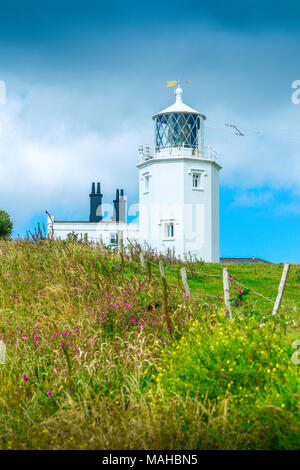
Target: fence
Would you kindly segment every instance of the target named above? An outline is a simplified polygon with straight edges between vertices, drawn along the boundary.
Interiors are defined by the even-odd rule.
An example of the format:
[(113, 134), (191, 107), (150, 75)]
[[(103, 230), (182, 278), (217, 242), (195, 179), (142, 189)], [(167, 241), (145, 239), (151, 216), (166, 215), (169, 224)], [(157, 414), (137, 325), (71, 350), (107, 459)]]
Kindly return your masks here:
[[(220, 299), (220, 296), (213, 295), (213, 294), (191, 291), (188, 281), (187, 272), (191, 273), (193, 276), (198, 275), (218, 278), (222, 280), (223, 286), (225, 310), (228, 317), (232, 319), (232, 310), (230, 294), (230, 282), (234, 283), (252, 292), (253, 294), (262, 298), (266, 301), (273, 304), (272, 315), (274, 317), (278, 314), (280, 307), (294, 309), (295, 307), (287, 305), (283, 305), (282, 302), (284, 292), (290, 268), (290, 264), (286, 263), (283, 268), (281, 279), (278, 288), (276, 299), (271, 299), (231, 277), (227, 267), (223, 267), (223, 275), (221, 276), (214, 274), (203, 272), (191, 271), (187, 271), (185, 267), (183, 267), (179, 270), (182, 283), (183, 289), (187, 298), (191, 298), (192, 296), (215, 297)], [(162, 261), (160, 260), (158, 264), (146, 259), (143, 253), (140, 253), (140, 261), (142, 269), (145, 269), (148, 265), (148, 275), (149, 273), (149, 266), (152, 265), (159, 269), (160, 277), (165, 279), (165, 269), (176, 271), (169, 266), (164, 266)], [(169, 283), (171, 286), (178, 287), (175, 284)], [(131, 260), (133, 260), (132, 252), (131, 254)], [(150, 273), (149, 280), (151, 277)]]

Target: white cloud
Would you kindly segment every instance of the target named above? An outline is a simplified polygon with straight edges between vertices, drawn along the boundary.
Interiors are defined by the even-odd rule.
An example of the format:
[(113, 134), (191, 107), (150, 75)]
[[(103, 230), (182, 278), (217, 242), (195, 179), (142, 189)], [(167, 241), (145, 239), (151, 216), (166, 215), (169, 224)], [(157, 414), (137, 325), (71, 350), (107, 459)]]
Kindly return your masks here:
[[(11, 80), (6, 105), (0, 105), (0, 206), (9, 211), (16, 222), (16, 228), (26, 224), (34, 214), (48, 210), (58, 217), (63, 213), (72, 218), (78, 216), (86, 218), (88, 214), (88, 195), (91, 181), (101, 181), (105, 202), (111, 202), (116, 187), (123, 187), (133, 201), (137, 200), (138, 174), (136, 169), (138, 144), (153, 143), (153, 125), (150, 114), (141, 119), (141, 115), (152, 107), (143, 104), (142, 113), (137, 99), (128, 110), (127, 120), (123, 104), (118, 107), (120, 92), (115, 97), (100, 90), (94, 100), (93, 91), (82, 93), (68, 89), (64, 83), (59, 86), (38, 85), (32, 82), (20, 84)], [(221, 172), (221, 184), (238, 189), (234, 205), (257, 206), (272, 201), (272, 191), (281, 188), (292, 190), (295, 195), (300, 194), (300, 135), (296, 131), (300, 106), (289, 104), (274, 115), (273, 110), (257, 116), (253, 124), (246, 122), (245, 111), (240, 115), (217, 103), (222, 100), (218, 97), (206, 110), (207, 114), (205, 140), (214, 146), (220, 155), (223, 168)], [(235, 124), (246, 134), (243, 138), (234, 135), (231, 128), (225, 126), (226, 121)], [(145, 103), (149, 104), (152, 96), (145, 96)], [(187, 99), (189, 105), (198, 107)], [(263, 189), (264, 185), (268, 186), (268, 192)], [(253, 191), (257, 187), (262, 189)]]
[(269, 203), (273, 201), (274, 197), (274, 196), (273, 192), (269, 191), (264, 191), (258, 192), (251, 190), (253, 191), (247, 191), (236, 195), (232, 204), (232, 206), (245, 207), (249, 207), (264, 206)]
[[(145, 134), (143, 128), (125, 122), (114, 136), (107, 136), (86, 129), (78, 130), (72, 126), (73, 122), (53, 110), (52, 115), (44, 118), (48, 125), (51, 120), (53, 127), (44, 128), (41, 122), (43, 111), (47, 116), (47, 102), (53, 98), (51, 92), (47, 99), (41, 100), (38, 109), (28, 109), (31, 105), (27, 98), (16, 98), (0, 108), (0, 206), (11, 213), (16, 223), (17, 228), (28, 221), (38, 210), (43, 214), (46, 209), (57, 214), (61, 211), (72, 214), (80, 213), (88, 217), (88, 194), (92, 181), (101, 181), (105, 201), (111, 200), (116, 187), (123, 187), (127, 193), (134, 195), (138, 186), (136, 164), (138, 159), (137, 148)], [(31, 117), (27, 122), (24, 118), (24, 114)], [(59, 101), (62, 91), (55, 97)], [(36, 95), (34, 100), (39, 102)], [(43, 91), (44, 98), (47, 92)]]
[(280, 216), (284, 215), (288, 215), (292, 214), (296, 215), (300, 215), (300, 203), (298, 198), (297, 200), (287, 203), (279, 204), (276, 208), (276, 214)]
[(279, 110), (276, 117), (265, 115), (254, 122), (250, 128), (243, 124), (242, 118), (236, 115), (230, 116), (230, 122), (236, 125), (246, 136), (236, 136), (230, 128), (224, 125), (228, 120), (227, 114), (223, 109), (210, 110), (210, 116), (218, 116), (218, 122), (207, 120), (207, 131), (206, 136), (220, 154), (220, 161), (223, 168), (221, 172), (221, 182), (226, 185), (245, 189), (266, 185), (275, 189), (291, 189), (300, 195), (300, 133), (297, 129), (296, 115), (300, 113), (300, 107), (290, 104), (291, 108)]

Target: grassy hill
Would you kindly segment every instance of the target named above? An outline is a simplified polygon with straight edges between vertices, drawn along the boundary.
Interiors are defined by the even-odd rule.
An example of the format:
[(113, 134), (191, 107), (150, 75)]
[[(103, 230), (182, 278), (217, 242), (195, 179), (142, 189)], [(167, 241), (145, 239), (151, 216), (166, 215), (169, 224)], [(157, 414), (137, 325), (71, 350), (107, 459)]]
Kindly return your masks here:
[[(62, 242), (49, 240), (0, 241), (0, 339), (6, 344), (6, 362), (0, 366), (0, 449), (265, 449), (300, 448), (300, 376), (296, 350), (292, 347), (294, 340), (300, 340), (299, 321), (300, 297), (300, 268), (294, 264), (291, 268), (281, 311), (276, 319), (271, 314), (283, 266), (274, 264), (229, 265), (234, 320), (226, 318), (223, 301), (222, 265), (191, 262), (179, 263), (169, 255), (161, 258), (165, 267), (166, 283), (161, 282), (158, 265), (159, 258), (149, 251), (145, 255), (148, 262), (142, 270), (137, 247), (133, 247), (130, 256), (75, 241)], [(179, 275), (179, 267), (186, 266), (192, 297), (186, 299)]]

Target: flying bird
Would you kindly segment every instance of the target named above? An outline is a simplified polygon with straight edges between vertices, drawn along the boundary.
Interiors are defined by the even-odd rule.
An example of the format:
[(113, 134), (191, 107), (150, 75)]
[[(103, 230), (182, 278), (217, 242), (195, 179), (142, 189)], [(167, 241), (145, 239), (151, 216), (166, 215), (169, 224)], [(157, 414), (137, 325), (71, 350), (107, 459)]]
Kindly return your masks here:
[(225, 125), (233, 128), (234, 130), (235, 128), (234, 134), (239, 136), (243, 136), (246, 134), (244, 134), (234, 125), (226, 123)]

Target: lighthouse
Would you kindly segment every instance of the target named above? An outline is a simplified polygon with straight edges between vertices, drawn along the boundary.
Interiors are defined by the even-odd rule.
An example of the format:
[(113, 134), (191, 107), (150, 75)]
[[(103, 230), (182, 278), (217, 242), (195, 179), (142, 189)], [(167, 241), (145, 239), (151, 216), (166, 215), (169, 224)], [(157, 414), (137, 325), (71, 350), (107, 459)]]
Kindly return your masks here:
[(137, 166), (139, 173), (139, 238), (141, 243), (146, 242), (152, 247), (163, 253), (171, 250), (178, 258), (195, 258), (210, 262), (219, 262), (219, 173), (221, 166), (217, 163), (214, 152), (204, 145), (204, 124), (207, 117), (183, 102), (183, 91), (179, 83), (175, 82), (177, 86), (175, 93), (175, 103), (162, 111), (153, 116), (155, 141), (153, 155), (151, 155), (149, 146), (139, 148), (139, 162)]
[[(176, 86), (175, 103), (153, 116), (154, 130), (154, 149), (152, 153), (149, 146), (139, 148), (139, 161), (137, 165), (139, 176), (139, 224), (127, 222), (127, 197), (122, 189), (117, 189), (113, 205), (103, 204), (100, 183), (93, 183), (90, 195), (90, 215), (88, 221), (63, 221), (55, 219), (54, 215), (48, 215), (48, 232), (53, 237), (62, 239), (80, 237), (95, 243), (102, 243), (116, 247), (121, 239), (127, 242), (139, 242), (142, 246), (149, 245), (160, 253), (172, 252), (176, 257), (203, 260), (209, 262), (219, 262), (219, 172), (221, 167), (216, 160), (216, 153), (204, 144), (204, 125), (206, 116), (185, 104), (182, 99), (183, 91), (178, 82), (170, 82)], [(112, 215), (110, 221), (107, 214), (110, 207)]]

